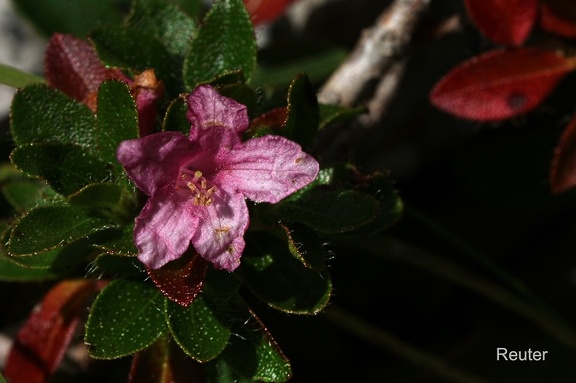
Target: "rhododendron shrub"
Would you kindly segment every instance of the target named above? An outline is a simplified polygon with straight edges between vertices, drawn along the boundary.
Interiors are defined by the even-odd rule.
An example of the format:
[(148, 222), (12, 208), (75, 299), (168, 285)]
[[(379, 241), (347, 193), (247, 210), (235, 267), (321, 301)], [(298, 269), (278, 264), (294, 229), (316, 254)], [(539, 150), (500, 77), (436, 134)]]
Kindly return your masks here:
[(83, 38), (60, 32), (51, 36), (45, 55), (45, 79), (27, 77), (12, 101), (10, 127), (14, 148), (4, 169), (3, 190), (13, 209), (11, 217), (3, 221), (0, 279), (7, 281), (55, 281), (16, 336), (4, 373), (9, 382), (41, 383), (50, 380), (79, 331), (90, 358), (117, 359), (132, 355), (129, 382), (156, 381), (216, 381), (224, 370), (233, 381), (288, 381), (293, 373), (288, 359), (249, 303), (257, 301), (287, 314), (318, 314), (329, 302), (332, 286), (324, 244), (339, 237), (356, 238), (382, 231), (398, 219), (402, 206), (385, 173), (363, 175), (350, 163), (322, 163), (316, 151), (316, 133), (331, 122), (355, 115), (356, 111), (318, 104), (313, 86), (305, 73), (298, 74), (285, 89), (281, 104), (274, 95), (254, 89), (250, 81), (256, 68), (256, 44), (251, 17), (271, 18), (286, 7), (287, 1), (270, 8), (271, 2), (250, 3), (248, 11), (241, 0), (216, 0), (206, 14), (194, 14), (167, 0), (136, 0), (124, 23), (96, 28)]

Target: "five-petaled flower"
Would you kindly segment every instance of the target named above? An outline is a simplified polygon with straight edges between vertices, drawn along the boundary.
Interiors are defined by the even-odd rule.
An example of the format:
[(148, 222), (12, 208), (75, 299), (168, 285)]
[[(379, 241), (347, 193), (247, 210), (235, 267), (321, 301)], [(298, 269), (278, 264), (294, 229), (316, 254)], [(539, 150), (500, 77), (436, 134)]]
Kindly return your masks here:
[(245, 244), (243, 236), (248, 227), (249, 217), (245, 197), (257, 202), (275, 203), (315, 180), (319, 166), (315, 159), (302, 151), (299, 145), (283, 137), (270, 135), (252, 139), (242, 142), (241, 135), (248, 127), (249, 122), (245, 106), (218, 94), (216, 90), (207, 85), (200, 85), (188, 97), (188, 118), (192, 125), (188, 137), (179, 132), (167, 131), (122, 142), (117, 151), (117, 157), (136, 186), (150, 197), (135, 222), (134, 236), (139, 258), (146, 266), (155, 269), (183, 255), (191, 245), (205, 259), (213, 263), (216, 268), (232, 271), (238, 267)]

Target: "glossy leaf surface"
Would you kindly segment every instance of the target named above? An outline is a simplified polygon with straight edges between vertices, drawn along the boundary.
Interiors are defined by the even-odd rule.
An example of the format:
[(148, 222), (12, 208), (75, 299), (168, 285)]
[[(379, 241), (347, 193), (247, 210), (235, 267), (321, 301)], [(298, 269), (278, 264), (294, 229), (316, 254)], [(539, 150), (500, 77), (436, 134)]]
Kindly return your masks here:
[(111, 80), (101, 84), (98, 91), (96, 138), (97, 147), (102, 160), (113, 164), (116, 178), (123, 174), (123, 170), (116, 158), (116, 150), (118, 146), (122, 141), (138, 137), (138, 115), (135, 102), (130, 93), (128, 86), (123, 82)]
[(91, 32), (90, 37), (93, 41), (99, 56), (106, 64), (115, 67), (130, 70), (136, 73), (140, 73), (148, 69), (154, 69), (155, 73), (159, 80), (163, 81), (172, 94), (180, 91), (180, 87), (179, 80), (175, 77), (176, 72), (170, 55), (165, 46), (157, 39), (139, 30), (125, 27), (115, 26), (95, 30)]
[(37, 208), (31, 211), (17, 222), (11, 234), (8, 246), (9, 253), (14, 256), (32, 255), (64, 246), (110, 226), (109, 222), (103, 218), (92, 215), (90, 211), (79, 208), (66, 206), (48, 206)]
[[(230, 328), (224, 322), (222, 315), (222, 307), (217, 306), (203, 295), (199, 295), (191, 303), (188, 307), (184, 307), (171, 301), (167, 301), (166, 311), (167, 319), (172, 336), (185, 353), (198, 362), (205, 362), (213, 359), (223, 351), (227, 344), (231, 334)], [(222, 301), (217, 304), (221, 305)]]
[(256, 43), (252, 24), (241, 0), (217, 0), (210, 9), (197, 33), (191, 43), (190, 50), (186, 58), (184, 66), (184, 81), (187, 88), (192, 89), (200, 83), (209, 82), (217, 77), (235, 70), (242, 70), (245, 76), (250, 79), (256, 64)]
[(109, 172), (104, 162), (100, 158), (90, 154), (85, 147), (72, 144), (46, 143), (33, 143), (26, 145), (21, 145), (12, 152), (10, 158), (13, 164), (29, 176), (36, 176), (45, 179), (55, 191), (65, 196), (71, 194), (92, 183), (104, 181), (109, 178)]
[(4, 249), (0, 255), (0, 280), (7, 282), (33, 282), (56, 279), (57, 278), (62, 278), (67, 275), (67, 270), (41, 269), (33, 269), (14, 263), (5, 253)]
[(436, 84), (430, 95), (431, 102), (440, 109), (459, 117), (483, 121), (506, 119), (529, 111), (538, 105), (549, 94), (560, 79), (575, 68), (575, 61), (559, 56), (553, 52), (540, 50), (535, 48), (522, 48), (515, 50), (497, 50), (481, 55), (461, 64), (448, 73), (441, 81)]
[(92, 307), (86, 326), (85, 342), (88, 346), (88, 352), (90, 356), (100, 359), (113, 359), (129, 355), (144, 349), (155, 342), (166, 331), (166, 324), (164, 318), (164, 296), (152, 285), (136, 279), (123, 278), (114, 280), (99, 294)]
[(286, 136), (290, 139), (300, 144), (306, 151), (311, 148), (317, 133), (319, 126), (319, 107), (315, 91), (308, 78), (305, 74), (299, 74), (292, 82), (289, 87), (287, 105), (287, 116), (280, 133)]
[(85, 237), (79, 240), (63, 246), (30, 255), (22, 256), (13, 256), (9, 259), (14, 263), (20, 266), (32, 269), (57, 270), (62, 270), (73, 269), (74, 267), (86, 262), (95, 252), (91, 245), (90, 240)]
[(310, 189), (297, 198), (284, 201), (274, 207), (278, 216), (290, 221), (302, 223), (314, 229), (325, 233), (334, 234), (347, 232), (363, 226), (373, 220), (378, 214), (380, 205), (376, 199), (370, 195), (362, 192), (335, 187), (319, 185)]
[(69, 33), (78, 36), (86, 35), (90, 30), (98, 26), (114, 23), (120, 23), (123, 17), (124, 8), (129, 5), (129, 0), (106, 0), (83, 2), (70, 2), (58, 0), (44, 0), (40, 2), (33, 0), (16, 0), (14, 2), (21, 11), (34, 22), (35, 26), (41, 30), (44, 34), (49, 35), (55, 32), (60, 32)]
[(81, 316), (91, 295), (102, 287), (104, 283), (100, 281), (86, 280), (69, 280), (61, 282), (51, 289), (41, 302), (41, 306), (33, 312), (26, 322), (20, 329), (8, 357), (6, 368), (4, 372), (8, 380), (13, 383), (44, 383), (56, 369), (65, 353)]
[(241, 298), (235, 297), (229, 300), (229, 309), (237, 320), (233, 321), (232, 330), (236, 336), (231, 337), (229, 344), (224, 352), (214, 361), (206, 366), (209, 383), (223, 383), (238, 382), (247, 383), (256, 381), (271, 382), (286, 382), (292, 377), (292, 370), (289, 362), (268, 330), (256, 315)]
[(503, 45), (519, 45), (523, 43), (529, 34), (536, 19), (538, 4), (537, 0), (466, 0), (467, 9), (470, 16), (482, 33), (496, 43)]
[(269, 234), (262, 233), (257, 237), (247, 235), (247, 245), (243, 255), (242, 263), (240, 268), (244, 281), (257, 297), (271, 306), (284, 312), (300, 314), (314, 314), (320, 311), (328, 302), (332, 288), (330, 277), (327, 272), (319, 272), (308, 268), (291, 254), (285, 242)]
[(69, 201), (72, 206), (87, 208), (101, 208), (112, 209), (118, 206), (121, 199), (122, 191), (121, 187), (119, 185), (111, 183), (94, 183), (96, 184), (91, 184), (84, 187), (69, 197)]
[(62, 200), (62, 197), (55, 192), (45, 181), (32, 179), (23, 179), (7, 182), (2, 188), (2, 192), (7, 200), (13, 208), (20, 212), (24, 212), (36, 207), (51, 204)]
[(75, 144), (87, 147), (94, 147), (94, 126), (95, 122), (92, 112), (88, 107), (69, 98), (62, 93), (45, 85), (35, 84), (22, 89), (14, 96), (11, 108), (11, 128), (12, 136), (16, 145), (21, 145), (36, 142), (56, 142), (62, 144)]
[(171, 55), (182, 58), (187, 50), (190, 39), (196, 28), (196, 22), (189, 16), (178, 6), (171, 2), (163, 0), (140, 0), (134, 2), (129, 18), (127, 20), (128, 25), (135, 29), (139, 30), (152, 36), (162, 42)]

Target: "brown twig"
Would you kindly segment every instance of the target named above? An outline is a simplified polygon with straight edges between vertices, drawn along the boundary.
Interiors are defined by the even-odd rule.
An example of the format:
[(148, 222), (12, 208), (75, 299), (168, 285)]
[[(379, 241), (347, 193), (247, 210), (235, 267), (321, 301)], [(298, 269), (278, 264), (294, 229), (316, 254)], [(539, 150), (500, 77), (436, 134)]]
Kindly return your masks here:
[[(430, 0), (395, 0), (393, 4), (380, 15), (373, 27), (364, 31), (356, 46), (348, 58), (332, 75), (318, 94), (319, 101), (323, 103), (350, 106), (355, 105), (364, 99), (371, 98), (369, 93), (373, 91), (374, 83), (379, 83), (384, 75), (385, 82), (380, 88), (378, 98), (387, 100), (390, 96), (383, 94), (383, 90), (389, 94), (394, 93), (398, 78), (398, 74), (403, 72), (403, 68), (405, 61), (405, 53), (420, 19), (421, 14), (425, 11), (430, 4)], [(389, 72), (393, 74), (393, 78), (385, 75)]]

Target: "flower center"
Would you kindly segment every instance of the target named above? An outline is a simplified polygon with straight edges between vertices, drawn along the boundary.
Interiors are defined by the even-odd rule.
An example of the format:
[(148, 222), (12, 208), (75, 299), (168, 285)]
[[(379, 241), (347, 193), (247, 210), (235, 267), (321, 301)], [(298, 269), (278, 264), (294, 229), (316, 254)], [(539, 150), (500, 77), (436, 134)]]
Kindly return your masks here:
[(209, 187), (208, 181), (206, 179), (202, 174), (202, 172), (197, 170), (193, 171), (182, 167), (177, 182), (176, 189), (183, 190), (192, 194), (194, 204), (198, 206), (210, 206), (213, 201), (211, 197), (216, 190), (215, 186)]

